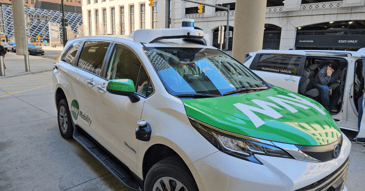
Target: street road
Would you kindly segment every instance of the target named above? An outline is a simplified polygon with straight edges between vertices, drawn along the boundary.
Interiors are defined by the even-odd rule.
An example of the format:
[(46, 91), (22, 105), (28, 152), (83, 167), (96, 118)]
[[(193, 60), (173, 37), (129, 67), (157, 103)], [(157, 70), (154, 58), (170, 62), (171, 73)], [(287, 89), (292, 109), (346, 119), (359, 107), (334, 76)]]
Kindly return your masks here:
[[(86, 190), (90, 191), (109, 190), (114, 190), (127, 191), (127, 189), (96, 159), (74, 140), (65, 140), (60, 136), (57, 124), (56, 111), (52, 86), (52, 72), (47, 72), (0, 79), (0, 191), (42, 190), (53, 191), (59, 190), (66, 191)], [(352, 144), (352, 149), (350, 157), (350, 162), (346, 184), (349, 191), (363, 191), (365, 187), (364, 175), (365, 169), (365, 147), (359, 144)], [(353, 137), (355, 134), (349, 131), (344, 131), (349, 137)]]
[(44, 55), (41, 57), (47, 58), (54, 59), (56, 60), (60, 55), (62, 51), (63, 50), (43, 50), (45, 51), (45, 55)]

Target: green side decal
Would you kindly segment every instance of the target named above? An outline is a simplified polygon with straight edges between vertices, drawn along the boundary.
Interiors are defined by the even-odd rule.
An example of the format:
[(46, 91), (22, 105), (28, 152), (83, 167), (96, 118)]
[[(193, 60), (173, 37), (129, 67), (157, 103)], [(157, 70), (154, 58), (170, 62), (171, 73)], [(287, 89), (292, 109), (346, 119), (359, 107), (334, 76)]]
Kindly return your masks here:
[(242, 135), (275, 141), (303, 145), (323, 145), (331, 143), (335, 141), (341, 136), (341, 132), (331, 115), (327, 112), (323, 106), (317, 102), (304, 96), (292, 92), (279, 87), (275, 87), (268, 90), (252, 93), (212, 98), (194, 99), (182, 99), (188, 116), (226, 131)]
[(74, 99), (71, 103), (71, 113), (74, 119), (76, 120), (78, 119), (79, 111), (79, 105), (77, 101), (75, 100)]
[(89, 116), (82, 112), (79, 108), (79, 104), (77, 100), (73, 100), (71, 103), (71, 113), (74, 119), (77, 120), (79, 116), (85, 121), (89, 124), (89, 126), (91, 125), (92, 121), (91, 121)]

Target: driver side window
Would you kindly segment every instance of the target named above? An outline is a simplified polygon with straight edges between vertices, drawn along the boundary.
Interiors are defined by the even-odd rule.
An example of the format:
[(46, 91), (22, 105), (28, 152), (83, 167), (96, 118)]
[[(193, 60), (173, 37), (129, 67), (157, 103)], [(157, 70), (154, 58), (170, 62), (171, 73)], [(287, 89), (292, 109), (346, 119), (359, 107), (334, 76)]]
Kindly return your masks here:
[(137, 55), (128, 48), (124, 46), (116, 44), (113, 50), (107, 74), (107, 79), (113, 80), (114, 79), (132, 79), (136, 88), (136, 92), (143, 96), (147, 97), (152, 94), (153, 88), (150, 80), (145, 70), (137, 56)]

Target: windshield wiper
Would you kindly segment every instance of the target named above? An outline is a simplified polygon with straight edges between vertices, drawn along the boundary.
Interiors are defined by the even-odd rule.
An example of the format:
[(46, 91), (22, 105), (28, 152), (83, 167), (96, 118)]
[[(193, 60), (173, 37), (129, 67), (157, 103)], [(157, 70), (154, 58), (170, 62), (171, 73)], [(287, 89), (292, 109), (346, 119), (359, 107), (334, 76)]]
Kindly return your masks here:
[(179, 94), (175, 96), (180, 97), (188, 97), (199, 98), (214, 97), (221, 97), (221, 95), (209, 94), (199, 93), (195, 93), (197, 94)]
[(240, 88), (236, 90), (224, 93), (223, 96), (231, 95), (234, 94), (238, 93), (242, 93), (254, 90), (265, 90), (269, 88), (265, 87), (259, 87), (251, 88), (243, 87), (245, 88)]

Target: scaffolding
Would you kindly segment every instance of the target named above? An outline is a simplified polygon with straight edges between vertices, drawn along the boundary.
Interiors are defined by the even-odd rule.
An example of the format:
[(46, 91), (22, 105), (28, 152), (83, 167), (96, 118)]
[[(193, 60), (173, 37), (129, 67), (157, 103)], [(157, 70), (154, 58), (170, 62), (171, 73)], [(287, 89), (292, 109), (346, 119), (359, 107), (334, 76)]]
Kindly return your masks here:
[[(26, 7), (25, 10), (25, 14), (27, 18), (27, 29), (26, 29), (28, 37), (35, 38), (39, 35), (42, 39), (49, 40), (49, 22), (58, 23), (60, 27), (60, 36), (61, 40), (63, 31), (61, 22), (62, 14), (60, 11), (49, 10), (45, 9), (39, 9), (31, 7), (30, 8)], [(11, 5), (1, 5), (3, 22), (4, 24), (4, 32), (10, 37), (14, 36), (13, 18), (12, 7)], [(71, 27), (72, 31), (76, 34), (78, 33), (78, 26), (82, 24), (82, 13), (65, 12), (65, 25)]]

